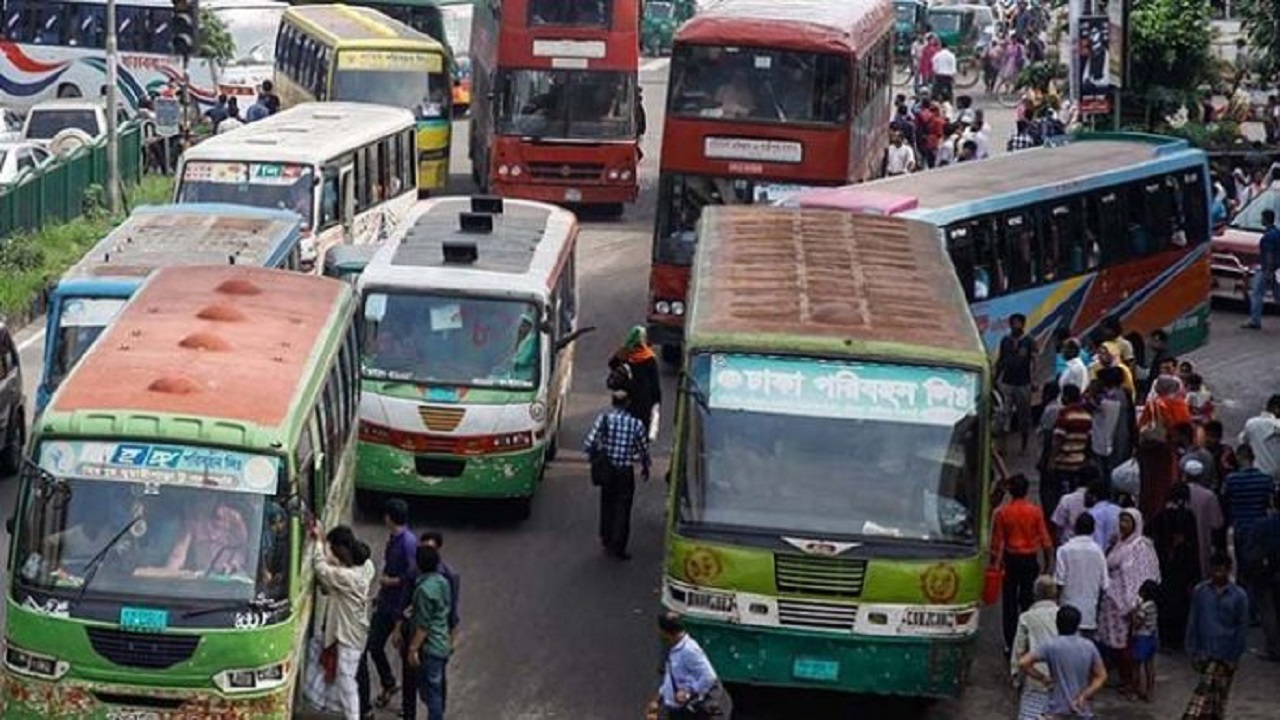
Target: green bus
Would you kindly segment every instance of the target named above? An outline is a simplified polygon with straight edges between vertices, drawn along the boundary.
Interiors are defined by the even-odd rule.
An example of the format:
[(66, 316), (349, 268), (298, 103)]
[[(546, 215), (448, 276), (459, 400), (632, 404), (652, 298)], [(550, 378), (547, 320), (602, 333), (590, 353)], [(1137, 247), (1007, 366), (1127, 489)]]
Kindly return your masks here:
[(989, 370), (987, 354), (936, 231), (927, 224), (877, 216), (755, 206), (707, 207), (700, 222), (672, 455), (662, 603), (683, 615), (725, 683), (931, 697), (956, 696), (963, 687), (977, 638), (990, 477)]
[(314, 519), (328, 527), (351, 515), (358, 384), (354, 292), (348, 282), (248, 266), (199, 266), (156, 270), (59, 388), (36, 427), (20, 484), (9, 559), (1, 717), (22, 718), (291, 718), (314, 598), (307, 525)]

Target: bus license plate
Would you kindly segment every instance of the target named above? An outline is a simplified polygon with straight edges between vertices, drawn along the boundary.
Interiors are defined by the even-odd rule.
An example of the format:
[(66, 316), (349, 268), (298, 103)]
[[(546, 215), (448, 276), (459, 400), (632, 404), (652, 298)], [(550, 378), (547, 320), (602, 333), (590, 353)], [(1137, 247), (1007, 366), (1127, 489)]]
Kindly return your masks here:
[(799, 657), (793, 661), (793, 676), (798, 679), (833, 682), (838, 680), (840, 663), (836, 661), (816, 658)]
[(168, 611), (140, 608), (123, 607), (120, 612), (120, 623), (121, 629), (138, 632), (159, 632), (167, 629), (168, 617)]
[(580, 202), (582, 199), (582, 192), (578, 189), (567, 189), (565, 192), (565, 202)]

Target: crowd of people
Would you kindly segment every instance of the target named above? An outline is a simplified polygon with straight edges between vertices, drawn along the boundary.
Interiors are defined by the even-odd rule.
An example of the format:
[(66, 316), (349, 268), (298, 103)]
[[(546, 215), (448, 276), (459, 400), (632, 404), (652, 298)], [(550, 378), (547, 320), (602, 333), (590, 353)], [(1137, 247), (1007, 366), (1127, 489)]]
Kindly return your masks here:
[[(1035, 341), (1027, 336), (1024, 316), (1014, 315), (999, 348), (995, 372), (1002, 399), (1000, 417), (1007, 454), (1031, 455), (1039, 475), (1039, 507), (1028, 500), (1030, 482), (1018, 474), (1003, 483), (1009, 498), (993, 515), (992, 565), (1003, 570), (1003, 638), (1015, 681), (1022, 688), (1020, 718), (1039, 718), (1041, 713), (1081, 713), (1112, 676), (1126, 698), (1153, 698), (1157, 649), (1189, 656), (1200, 677), (1187, 708), (1186, 718), (1221, 718), (1252, 619), (1263, 627), (1265, 660), (1280, 661), (1277, 593), (1280, 579), (1280, 395), (1272, 396), (1261, 413), (1246, 422), (1232, 448), (1206, 380), (1190, 362), (1169, 353), (1167, 333), (1156, 331), (1147, 338), (1124, 331), (1118, 318), (1107, 318), (1096, 333), (1079, 339), (1060, 332), (1053, 341), (1055, 379), (1040, 389), (1041, 403), (1033, 406), (1032, 379), (1040, 360)], [(1090, 643), (1059, 640), (1079, 636)]]

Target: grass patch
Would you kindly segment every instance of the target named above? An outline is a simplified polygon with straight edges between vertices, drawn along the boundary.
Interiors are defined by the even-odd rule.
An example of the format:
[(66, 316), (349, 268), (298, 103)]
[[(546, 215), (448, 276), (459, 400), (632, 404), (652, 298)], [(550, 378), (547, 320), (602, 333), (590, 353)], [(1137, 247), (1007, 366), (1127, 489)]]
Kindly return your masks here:
[[(123, 220), (125, 215), (113, 216), (105, 209), (105, 194), (100, 187), (95, 186), (86, 200), (87, 214), (67, 223), (52, 225), (34, 233), (19, 234), (0, 242), (0, 316), (22, 319), (33, 299), (81, 258), (95, 244)], [(174, 178), (156, 175), (145, 175), (139, 185), (126, 189), (123, 200), (125, 209), (147, 204), (165, 204), (171, 200)]]

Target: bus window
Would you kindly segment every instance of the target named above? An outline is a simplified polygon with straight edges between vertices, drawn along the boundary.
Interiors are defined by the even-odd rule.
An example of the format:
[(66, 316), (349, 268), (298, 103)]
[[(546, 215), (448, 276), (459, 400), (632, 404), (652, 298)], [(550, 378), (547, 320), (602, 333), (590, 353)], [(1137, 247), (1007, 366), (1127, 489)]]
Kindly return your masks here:
[(69, 23), (73, 30), (67, 44), (71, 46), (87, 48), (105, 48), (105, 5), (95, 5), (79, 4), (69, 8), (70, 18)]
[(1003, 261), (1007, 277), (1007, 290), (1017, 290), (1037, 284), (1040, 280), (1038, 263), (1039, 264), (1038, 240), (1034, 215), (1030, 213), (1013, 213), (1004, 216), (1001, 225), (1001, 239), (999, 256)]
[[(979, 293), (974, 272), (973, 251), (972, 241), (970, 237), (970, 228), (966, 225), (962, 224), (946, 228), (947, 248), (957, 276), (965, 292), (967, 299), (971, 301), (976, 300)], [(987, 296), (983, 288), (983, 297)]]
[(947, 233), (949, 250), (958, 275), (961, 279), (969, 301), (980, 301), (1001, 295), (1009, 288), (1003, 262), (998, 253), (997, 240), (990, 219), (983, 218), (951, 226)]
[(1072, 200), (1050, 206), (1045, 220), (1044, 261), (1044, 280), (1049, 281), (1058, 280), (1082, 274), (1094, 268), (1091, 262), (1096, 262), (1096, 256), (1087, 246), (1086, 238), (1079, 221), (1080, 202)]
[(318, 227), (322, 230), (336, 225), (341, 221), (340, 212), (340, 200), (339, 171), (337, 167), (327, 165), (324, 169), (321, 193), (321, 220)]
[(1153, 254), (1169, 249), (1173, 244), (1173, 236), (1177, 226), (1176, 207), (1173, 201), (1173, 190), (1168, 183), (1173, 178), (1154, 178), (1142, 184), (1144, 199), (1145, 220), (1144, 225), (1147, 231), (1148, 244), (1144, 249), (1146, 254)]
[(1181, 180), (1181, 187), (1183, 227), (1186, 234), (1188, 245), (1196, 245), (1208, 241), (1208, 233), (1209, 218), (1206, 189), (1202, 172), (1183, 172)]
[(1109, 265), (1121, 263), (1130, 257), (1130, 244), (1127, 217), (1121, 205), (1120, 194), (1125, 188), (1108, 188), (1093, 194), (1088, 201), (1088, 208), (1086, 232), (1096, 238), (1100, 247), (1102, 264)]
[(530, 0), (529, 5), (530, 10), (529, 23), (533, 25), (551, 25), (609, 27), (611, 0)]

